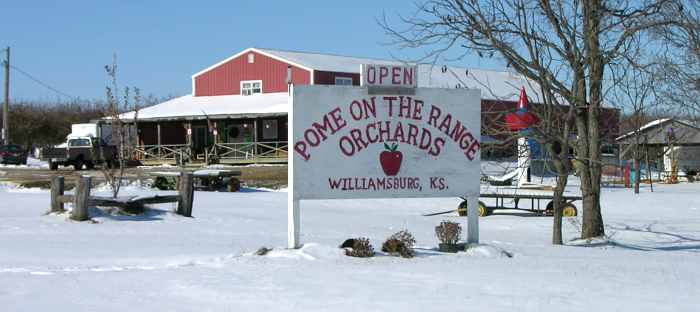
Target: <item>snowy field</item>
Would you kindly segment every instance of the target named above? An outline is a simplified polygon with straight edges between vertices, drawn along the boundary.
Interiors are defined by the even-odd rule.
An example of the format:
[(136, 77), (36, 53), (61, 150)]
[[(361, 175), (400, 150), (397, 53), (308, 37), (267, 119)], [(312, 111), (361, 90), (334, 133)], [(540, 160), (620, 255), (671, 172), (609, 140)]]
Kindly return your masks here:
[[(0, 311), (474, 311), (697, 311), (700, 299), (700, 184), (656, 185), (652, 194), (645, 187), (637, 197), (625, 188), (605, 189), (603, 198), (604, 214), (610, 242), (575, 247), (571, 242), (577, 236), (577, 218), (565, 221), (567, 246), (550, 246), (552, 218), (502, 212), (480, 219), (482, 247), (456, 254), (441, 254), (432, 250), (437, 244), (433, 229), (443, 218), (459, 222), (466, 228), (466, 218), (451, 215), (424, 217), (420, 214), (456, 208), (459, 199), (312, 201), (302, 203), (302, 250), (286, 250), (287, 193), (253, 190), (237, 193), (196, 192), (192, 219), (173, 214), (174, 205), (158, 205), (142, 216), (122, 216), (99, 210), (91, 210), (94, 222), (70, 222), (65, 215), (43, 215), (50, 203), (48, 190), (20, 189), (8, 183), (0, 185)], [(377, 251), (386, 236), (405, 228), (416, 235), (419, 255), (411, 260), (380, 255), (370, 259), (349, 258), (336, 248), (345, 238), (368, 235)], [(261, 246), (276, 248), (266, 256), (251, 255)], [(143, 192), (142, 188), (127, 187), (126, 192)]]

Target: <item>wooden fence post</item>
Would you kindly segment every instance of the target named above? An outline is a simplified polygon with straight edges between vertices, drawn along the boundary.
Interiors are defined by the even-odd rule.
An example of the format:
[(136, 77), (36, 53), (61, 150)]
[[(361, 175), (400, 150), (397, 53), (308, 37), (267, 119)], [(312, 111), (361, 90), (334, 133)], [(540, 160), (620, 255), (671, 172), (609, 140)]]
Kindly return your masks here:
[(73, 208), (70, 218), (76, 221), (85, 221), (89, 219), (88, 211), (88, 207), (91, 187), (91, 177), (87, 176), (81, 176), (77, 185), (74, 197), (74, 201)]
[(180, 199), (178, 203), (177, 214), (188, 217), (192, 217), (193, 195), (194, 195), (193, 174), (188, 172), (182, 171), (180, 178), (180, 186), (179, 191), (180, 195)]
[(51, 202), (50, 213), (64, 212), (64, 203), (58, 197), (64, 195), (65, 187), (65, 180), (63, 176), (57, 176), (52, 178), (51, 183)]

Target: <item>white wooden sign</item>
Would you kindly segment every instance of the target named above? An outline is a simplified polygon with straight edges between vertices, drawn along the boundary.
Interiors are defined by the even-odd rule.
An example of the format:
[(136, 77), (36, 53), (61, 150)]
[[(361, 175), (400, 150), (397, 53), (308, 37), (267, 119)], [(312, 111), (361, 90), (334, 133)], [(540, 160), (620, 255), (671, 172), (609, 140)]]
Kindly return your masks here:
[(374, 86), (381, 87), (393, 87), (416, 88), (418, 79), (417, 72), (417, 66), (386, 65), (376, 64), (363, 64), (361, 67), (361, 86), (365, 86), (370, 87)]
[[(311, 85), (309, 86), (293, 86), (289, 141), (291, 179), (289, 193), (289, 247), (298, 247), (299, 212), (298, 201), (308, 199), (396, 198), (425, 197), (469, 197), (470, 215), (475, 216), (479, 192), (480, 170), (480, 90), (416, 88), (414, 95), (369, 95), (367, 88)], [(479, 240), (471, 231), (478, 231), (477, 217), (470, 218), (470, 241)]]

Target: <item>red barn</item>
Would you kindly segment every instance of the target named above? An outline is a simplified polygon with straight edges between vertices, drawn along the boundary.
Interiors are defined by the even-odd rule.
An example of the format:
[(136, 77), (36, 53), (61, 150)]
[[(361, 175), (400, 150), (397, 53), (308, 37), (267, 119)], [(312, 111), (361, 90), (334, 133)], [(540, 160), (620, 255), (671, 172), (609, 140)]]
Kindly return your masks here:
[[(288, 90), (289, 84), (360, 85), (360, 64), (403, 64), (397, 61), (352, 57), (315, 53), (249, 48), (197, 73), (192, 76), (192, 93), (160, 104), (121, 115), (123, 120), (137, 120), (139, 133), (139, 146), (136, 151), (136, 156), (144, 162), (174, 162), (178, 159), (189, 161), (217, 161), (233, 163), (250, 162), (287, 162), (287, 136)], [(524, 86), (533, 103), (538, 103), (539, 93), (534, 83), (513, 72), (470, 69), (420, 64), (418, 68), (418, 86), (442, 88), (476, 88), (482, 90), (482, 124), (486, 126), (500, 122), (505, 112), (515, 110), (520, 88)], [(617, 134), (617, 110), (609, 110), (602, 115), (615, 121), (603, 123), (611, 142)], [(482, 134), (489, 133), (482, 128)]]

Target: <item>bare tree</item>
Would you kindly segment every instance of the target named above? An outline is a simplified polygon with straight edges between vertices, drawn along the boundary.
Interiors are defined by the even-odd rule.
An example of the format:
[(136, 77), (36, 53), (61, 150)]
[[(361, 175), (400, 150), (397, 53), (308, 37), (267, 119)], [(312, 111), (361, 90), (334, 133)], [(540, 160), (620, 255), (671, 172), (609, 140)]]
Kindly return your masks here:
[[(135, 126), (138, 119), (138, 113), (142, 98), (138, 88), (134, 88), (134, 96), (130, 94), (130, 88), (126, 87), (120, 97), (117, 81), (117, 63), (115, 54), (112, 65), (106, 65), (105, 69), (110, 79), (110, 86), (106, 86), (107, 106), (107, 111), (105, 115), (109, 119), (113, 138), (112, 143), (114, 143), (117, 150), (117, 159), (113, 159), (108, 162), (106, 166), (102, 166), (101, 171), (106, 181), (111, 188), (113, 197), (117, 197), (119, 193), (127, 164), (127, 162), (131, 157), (131, 152), (137, 143), (135, 131)], [(133, 126), (121, 119), (121, 113), (133, 110), (135, 113), (132, 121)], [(100, 157), (106, 161), (105, 154), (103, 143), (100, 146)], [(133, 99), (133, 105), (130, 103)]]
[[(634, 126), (632, 143), (625, 147), (620, 151), (621, 157), (631, 153), (632, 157), (634, 174), (634, 193), (638, 195), (641, 181), (641, 167), (640, 163), (646, 159), (647, 172), (649, 173), (648, 149), (646, 148), (648, 139), (641, 129), (648, 121), (647, 114), (657, 106), (655, 89), (656, 81), (654, 73), (658, 66), (657, 64), (651, 64), (644, 66), (639, 66), (636, 64), (625, 63), (620, 66), (615, 66), (612, 72), (615, 77), (616, 85), (612, 98), (618, 105), (626, 109), (631, 110), (629, 118), (630, 124)], [(651, 184), (651, 176), (649, 178)]]
[(682, 109), (675, 114), (700, 115), (700, 0), (682, 0), (680, 10), (674, 10), (667, 9), (663, 12), (670, 18), (677, 18), (677, 24), (657, 29), (656, 34), (664, 40), (664, 45), (658, 55), (657, 61), (662, 65), (656, 73), (658, 77), (660, 98), (667, 106)]
[(395, 39), (394, 44), (411, 48), (430, 46), (432, 50), (423, 60), (434, 60), (446, 51), (455, 48), (465, 49), (478, 55), (496, 55), (508, 63), (515, 71), (536, 82), (542, 87), (546, 98), (558, 105), (569, 106), (578, 138), (575, 143), (576, 159), (574, 164), (580, 177), (583, 200), (582, 239), (605, 235), (600, 203), (601, 157), (600, 111), (604, 97), (604, 83), (609, 65), (622, 60), (634, 43), (632, 38), (638, 34), (654, 28), (670, 24), (672, 20), (662, 11), (674, 9), (675, 0), (640, 1), (626, 0), (594, 1), (564, 0), (560, 1), (532, 0), (430, 0), (419, 5), (417, 14), (402, 19), (405, 29), (393, 28), (386, 19), (381, 23), (390, 35)]

